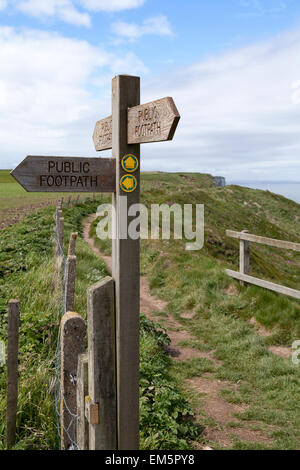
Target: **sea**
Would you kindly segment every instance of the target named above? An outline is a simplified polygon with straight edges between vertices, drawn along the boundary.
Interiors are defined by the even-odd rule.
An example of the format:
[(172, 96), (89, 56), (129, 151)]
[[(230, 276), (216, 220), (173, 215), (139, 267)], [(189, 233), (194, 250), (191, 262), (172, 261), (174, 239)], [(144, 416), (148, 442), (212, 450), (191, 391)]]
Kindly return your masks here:
[(251, 188), (255, 189), (268, 190), (276, 194), (279, 194), (300, 204), (300, 182), (264, 182), (242, 181), (232, 181), (228, 180), (226, 184), (234, 184)]

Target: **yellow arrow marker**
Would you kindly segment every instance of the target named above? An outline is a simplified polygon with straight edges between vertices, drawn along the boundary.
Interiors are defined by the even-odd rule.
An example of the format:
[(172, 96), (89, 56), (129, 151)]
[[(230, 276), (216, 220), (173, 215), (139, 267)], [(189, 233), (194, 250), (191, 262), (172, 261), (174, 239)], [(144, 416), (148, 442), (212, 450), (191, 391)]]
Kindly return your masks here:
[(122, 166), (124, 170), (130, 173), (134, 172), (138, 169), (139, 165), (139, 162), (136, 156), (131, 154), (127, 154), (129, 155), (125, 155), (122, 160)]
[(133, 192), (137, 187), (137, 179), (132, 175), (125, 175), (121, 178), (120, 182), (120, 186), (122, 190), (129, 193), (129, 192)]

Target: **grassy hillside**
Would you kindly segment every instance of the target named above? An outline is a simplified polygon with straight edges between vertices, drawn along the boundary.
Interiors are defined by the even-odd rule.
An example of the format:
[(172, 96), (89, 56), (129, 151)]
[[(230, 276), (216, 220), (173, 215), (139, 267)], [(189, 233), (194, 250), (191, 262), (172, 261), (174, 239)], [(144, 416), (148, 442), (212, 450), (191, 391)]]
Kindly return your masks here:
[[(259, 448), (300, 449), (300, 407), (298, 398), (300, 387), (300, 367), (293, 365), (291, 360), (276, 356), (269, 349), (270, 345), (283, 345), (291, 347), (292, 341), (300, 338), (300, 301), (253, 286), (243, 286), (226, 276), (225, 268), (239, 269), (239, 243), (225, 236), (226, 229), (241, 231), (246, 229), (255, 234), (280, 239), (300, 242), (300, 206), (292, 201), (268, 192), (233, 186), (217, 189), (209, 176), (194, 174), (143, 174), (142, 185), (142, 201), (148, 206), (159, 203), (205, 204), (205, 246), (201, 251), (189, 252), (185, 250), (185, 241), (142, 241), (141, 270), (149, 278), (152, 292), (168, 302), (167, 312), (161, 312), (161, 320), (169, 313), (196, 339), (185, 341), (185, 346), (203, 351), (213, 351), (215, 359), (222, 364), (217, 369), (212, 361), (197, 359), (174, 365), (173, 371), (178, 381), (195, 407), (202, 410), (202, 395), (187, 386), (187, 380), (192, 378), (196, 382), (209, 373), (209, 380), (220, 380), (230, 384), (226, 392), (220, 392), (224, 400), (241, 407), (242, 411), (236, 414), (234, 422), (225, 425), (230, 429), (249, 427), (260, 430), (270, 441), (263, 444), (252, 443), (235, 440), (233, 445), (236, 449)], [(251, 274), (295, 288), (300, 289), (300, 255), (293, 252), (251, 244)], [(217, 430), (221, 425), (209, 419), (204, 412), (200, 412), (199, 423)], [(270, 331), (267, 336), (259, 335), (255, 324), (261, 324)], [(108, 253), (111, 245), (96, 239), (100, 248)], [(182, 318), (182, 313), (193, 313), (189, 319)], [(95, 236), (96, 221), (91, 231)], [(219, 446), (212, 442), (213, 447)]]
[[(239, 270), (239, 241), (226, 237), (226, 229), (239, 231), (246, 230), (253, 234), (300, 243), (300, 205), (279, 195), (266, 191), (257, 190), (236, 186), (217, 188), (210, 175), (194, 174), (143, 173), (141, 201), (148, 207), (152, 204), (174, 203), (179, 204), (205, 204), (205, 243), (202, 251), (186, 252), (185, 247), (188, 240), (152, 241), (142, 241), (142, 270), (151, 275), (153, 288), (161, 288), (163, 297), (172, 302), (174, 311), (195, 309), (201, 312), (204, 300), (203, 289), (206, 297), (222, 294), (232, 285), (237, 289), (239, 302), (238, 306), (230, 305), (222, 306), (229, 311), (238, 308), (239, 316), (248, 319), (254, 317), (265, 326), (274, 330), (274, 340), (290, 345), (293, 339), (300, 339), (300, 302), (296, 300), (252, 286), (241, 288), (238, 282), (230, 280), (224, 273), (225, 268)], [(296, 289), (300, 289), (300, 253), (251, 243), (250, 274)], [(172, 297), (174, 290), (162, 289), (167, 286), (167, 272), (171, 274), (171, 285), (175, 272), (182, 276), (183, 283), (181, 295)], [(106, 253), (110, 253), (110, 243), (96, 241)], [(199, 285), (203, 282), (208, 283), (208, 288)]]
[[(191, 439), (199, 442), (202, 426), (218, 431), (221, 424), (209, 418), (204, 409), (203, 395), (190, 387), (188, 382), (203, 379), (222, 381), (229, 386), (218, 394), (227, 402), (240, 408), (233, 421), (222, 425), (222, 433), (242, 429), (259, 430), (266, 438), (265, 443), (247, 442), (234, 437), (232, 447), (236, 449), (266, 448), (285, 449), (300, 449), (300, 407), (298, 398), (300, 387), (300, 368), (292, 364), (291, 360), (276, 356), (269, 350), (270, 346), (291, 346), (292, 341), (300, 338), (300, 302), (296, 300), (252, 286), (243, 286), (225, 275), (225, 267), (238, 270), (239, 248), (238, 242), (225, 236), (226, 229), (247, 230), (258, 235), (300, 242), (300, 220), (299, 205), (280, 196), (267, 192), (232, 186), (217, 189), (210, 175), (191, 174), (143, 173), (142, 178), (142, 202), (148, 206), (160, 203), (205, 204), (205, 246), (201, 251), (189, 252), (185, 250), (186, 240), (176, 241), (142, 240), (141, 271), (148, 276), (152, 292), (167, 301), (167, 312), (160, 312), (159, 321), (163, 322), (167, 314), (172, 315), (195, 339), (185, 341), (185, 346), (201, 351), (211, 351), (218, 364), (209, 359), (193, 359), (173, 364), (161, 349), (159, 332), (144, 319), (142, 323), (142, 348), (141, 408), (142, 444), (144, 448), (187, 448)], [(60, 312), (60, 294), (50, 238), (53, 234), (53, 207), (25, 218), (23, 223), (0, 232), (0, 260), (1, 296), (0, 336), (5, 338), (6, 324), (6, 302), (11, 297), (20, 297), (23, 308), (22, 326), (21, 409), (19, 417), (21, 448), (54, 448), (57, 444), (53, 398), (50, 385), (54, 370), (56, 327)], [(300, 277), (300, 257), (297, 253), (251, 244), (251, 274), (298, 289)], [(78, 244), (78, 281), (76, 289), (76, 310), (85, 316), (86, 288), (105, 274), (104, 267), (80, 238)], [(97, 208), (91, 203), (65, 212), (67, 228), (66, 239), (71, 228), (80, 230), (83, 217)], [(181, 422), (180, 417), (191, 410), (185, 399), (197, 410), (198, 427), (189, 426), (189, 421)], [(0, 402), (1, 424), (0, 430), (3, 434), (3, 416), (5, 403), (3, 398)], [(257, 324), (263, 325), (269, 332), (267, 336), (262, 336), (257, 329)], [(110, 252), (110, 243), (97, 241), (103, 251)], [(0, 387), (4, 390), (5, 377), (2, 373)], [(14, 182), (10, 195), (18, 191)], [(189, 317), (182, 318), (182, 313), (194, 313)], [(215, 442), (210, 443), (215, 448), (223, 446)]]

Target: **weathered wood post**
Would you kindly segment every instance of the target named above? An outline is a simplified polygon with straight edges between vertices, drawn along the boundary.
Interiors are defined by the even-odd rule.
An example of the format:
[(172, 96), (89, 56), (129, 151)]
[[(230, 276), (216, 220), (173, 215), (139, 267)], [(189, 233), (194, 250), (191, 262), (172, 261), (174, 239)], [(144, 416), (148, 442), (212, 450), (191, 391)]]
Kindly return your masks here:
[(16, 442), (16, 420), (17, 414), (18, 392), (18, 351), (19, 329), (19, 302), (16, 300), (10, 300), (8, 307), (8, 339), (7, 362), (7, 398), (6, 421), (6, 434), (7, 448), (12, 447)]
[[(250, 265), (250, 242), (245, 240), (240, 240), (240, 273), (244, 274), (249, 275)], [(248, 229), (241, 232), (244, 233), (249, 233)], [(244, 281), (240, 281), (240, 285), (245, 285)]]
[(80, 450), (89, 450), (89, 424), (87, 419), (85, 415), (85, 399), (88, 395), (88, 354), (81, 354), (78, 358), (77, 381), (77, 412), (78, 416), (77, 425), (77, 445)]
[(58, 226), (58, 222), (59, 218), (62, 218), (63, 216), (62, 210), (58, 204), (56, 211), (56, 218), (57, 228)]
[[(139, 328), (140, 306), (140, 239), (133, 240), (128, 237), (128, 225), (131, 220), (127, 216), (127, 207), (140, 202), (140, 144), (128, 145), (128, 109), (140, 104), (140, 77), (122, 75), (114, 78), (112, 82), (112, 154), (116, 160), (116, 191), (113, 200), (116, 216), (115, 239), (112, 244), (113, 270), (113, 275), (116, 285), (116, 339), (117, 366), (118, 450), (135, 450), (139, 448)], [(122, 157), (132, 153), (138, 160), (138, 168), (134, 175), (137, 181), (137, 186), (135, 190), (127, 193), (120, 187), (121, 179), (126, 173), (122, 166)]]
[(76, 256), (68, 256), (66, 261), (65, 274), (65, 297), (64, 302), (65, 308), (65, 312), (69, 312), (74, 310), (75, 287), (76, 275), (76, 263), (77, 259)]
[(78, 233), (71, 233), (70, 238), (68, 250), (68, 256), (74, 256), (75, 254), (76, 242), (78, 235)]
[(88, 289), (88, 321), (89, 381), (89, 399), (87, 403), (87, 412), (90, 424), (89, 429), (89, 450), (117, 450), (116, 379), (115, 348), (115, 318), (114, 295), (114, 281), (110, 278), (106, 278)]
[(77, 411), (77, 395), (76, 386), (77, 378), (78, 356), (86, 351), (86, 326), (82, 317), (78, 313), (68, 312), (63, 317), (61, 321), (61, 408), (60, 412), (61, 418), (61, 446), (62, 450), (66, 450), (76, 443)]
[[(62, 251), (58, 254), (63, 255), (63, 250), (64, 232), (64, 219), (63, 217), (59, 217), (58, 220), (58, 237), (59, 247), (59, 251), (60, 251)], [(61, 247), (61, 250), (60, 249)]]

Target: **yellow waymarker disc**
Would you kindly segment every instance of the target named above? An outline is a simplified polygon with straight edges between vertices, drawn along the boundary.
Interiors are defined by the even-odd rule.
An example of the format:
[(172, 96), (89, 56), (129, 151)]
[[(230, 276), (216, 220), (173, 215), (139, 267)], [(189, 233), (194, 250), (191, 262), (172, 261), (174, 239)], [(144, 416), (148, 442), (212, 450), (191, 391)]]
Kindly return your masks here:
[(136, 190), (137, 186), (137, 180), (134, 175), (127, 174), (122, 177), (120, 181), (120, 186), (122, 190), (128, 193), (130, 193)]
[(131, 154), (129, 154), (124, 156), (121, 163), (124, 170), (125, 171), (130, 173), (134, 172), (138, 169), (139, 165), (139, 163), (138, 159), (135, 155)]

